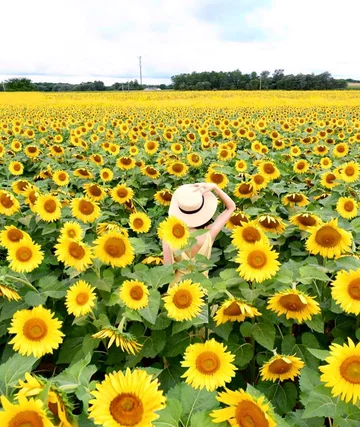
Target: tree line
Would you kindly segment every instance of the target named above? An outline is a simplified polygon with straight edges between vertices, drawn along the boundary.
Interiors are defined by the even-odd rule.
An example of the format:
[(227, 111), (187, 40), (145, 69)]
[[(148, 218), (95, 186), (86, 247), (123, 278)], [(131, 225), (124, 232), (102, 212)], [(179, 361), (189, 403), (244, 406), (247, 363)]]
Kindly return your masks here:
[(171, 85), (162, 84), (157, 86), (151, 85), (140, 85), (137, 79), (121, 83), (115, 83), (110, 86), (105, 86), (104, 82), (100, 81), (88, 82), (83, 82), (79, 84), (42, 82), (34, 83), (30, 79), (23, 77), (19, 78), (11, 78), (0, 84), (0, 91), (14, 92), (23, 91), (57, 92), (65, 92), (98, 91), (125, 91), (142, 90), (149, 88), (172, 89)]
[(264, 71), (259, 74), (255, 72), (249, 73), (243, 73), (239, 70), (227, 72), (220, 71), (184, 73), (172, 76), (173, 89), (177, 90), (315, 90), (346, 89), (348, 84), (346, 80), (333, 78), (329, 72), (325, 72), (320, 74), (294, 74), (285, 75), (283, 69), (276, 69), (271, 76), (269, 71)]

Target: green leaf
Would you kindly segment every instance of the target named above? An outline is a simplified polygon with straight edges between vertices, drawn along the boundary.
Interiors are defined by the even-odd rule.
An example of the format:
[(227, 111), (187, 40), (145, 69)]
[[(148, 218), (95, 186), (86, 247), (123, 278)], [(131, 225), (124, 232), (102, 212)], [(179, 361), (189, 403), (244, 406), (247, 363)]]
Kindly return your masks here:
[(185, 349), (187, 348), (191, 341), (191, 337), (190, 336), (187, 332), (184, 331), (180, 333), (175, 335), (172, 335), (168, 340), (167, 338), (166, 345), (164, 352), (166, 356), (170, 357), (174, 357), (184, 353)]
[(171, 364), (166, 367), (168, 368), (163, 369), (160, 375), (159, 376), (159, 380), (161, 384), (161, 388), (166, 392), (177, 384), (181, 383), (183, 380), (181, 377), (184, 373), (186, 370), (186, 368), (183, 368), (177, 364), (171, 365)]
[(50, 297), (54, 299), (59, 299), (63, 298), (66, 294), (67, 288), (66, 284), (67, 283), (58, 281), (58, 280), (57, 276), (53, 275), (49, 275), (45, 277), (40, 279), (38, 285), (41, 289), (42, 291), (41, 293), (45, 296)]
[(287, 268), (285, 267), (281, 267), (279, 271), (275, 277), (274, 276), (274, 280), (283, 284), (290, 285), (292, 284), (293, 280), (293, 272)]
[(88, 272), (84, 274), (81, 276), (81, 280), (83, 280), (91, 284), (91, 286), (95, 286), (99, 290), (107, 292), (111, 292), (114, 281), (114, 277), (113, 273), (110, 268), (103, 271), (103, 278), (98, 278), (96, 274), (92, 272)]
[(19, 379), (23, 379), (26, 372), (31, 372), (35, 363), (38, 359), (32, 356), (26, 357), (16, 353), (11, 357), (4, 363), (0, 365), (0, 393), (8, 397), (10, 393), (10, 388), (15, 386)]
[(84, 338), (82, 337), (66, 337), (62, 345), (61, 346), (59, 355), (57, 363), (62, 364), (62, 363), (66, 364), (70, 364), (70, 363), (78, 360), (83, 357), (82, 349)]
[(30, 306), (34, 307), (38, 305), (44, 305), (47, 299), (47, 295), (44, 293), (40, 293), (32, 291), (28, 291), (25, 295), (24, 297), (24, 301)]
[(168, 393), (168, 398), (177, 399), (181, 403), (183, 410), (181, 417), (181, 419), (185, 426), (189, 425), (190, 420), (194, 414), (198, 412), (212, 410), (219, 406), (219, 403), (216, 399), (216, 392), (209, 392), (205, 389), (197, 390), (194, 389), (190, 386), (184, 383), (182, 383), (177, 385), (172, 389)]
[(309, 393), (317, 386), (320, 385), (320, 374), (309, 368), (305, 366), (306, 367), (302, 368), (299, 380), (300, 387), (301, 391), (301, 395), (300, 395), (302, 403), (305, 405), (307, 404), (308, 400)]
[(217, 423), (215, 424), (212, 417), (210, 417), (210, 412), (201, 411), (194, 414), (191, 418), (190, 423), (190, 427), (215, 427), (213, 426), (222, 427), (228, 427), (229, 424), (227, 422)]
[(174, 279), (173, 265), (164, 265), (163, 266), (159, 266), (151, 268), (146, 274), (146, 284), (153, 287), (155, 289), (156, 289), (166, 284), (167, 284), (171, 283)]
[(304, 411), (302, 410), (297, 410), (295, 411), (287, 414), (285, 418), (285, 421), (292, 427), (316, 427), (323, 426), (324, 422), (322, 418), (314, 418), (302, 419), (302, 416)]
[(207, 305), (205, 305), (202, 310), (200, 314), (195, 318), (191, 320), (179, 322), (179, 321), (174, 322), (172, 330), (172, 334), (176, 334), (184, 330), (186, 330), (193, 326), (197, 326), (201, 325), (208, 324), (208, 312)]
[(144, 308), (138, 311), (139, 314), (146, 320), (151, 324), (155, 324), (159, 309), (160, 305), (161, 297), (160, 293), (156, 290), (154, 289), (150, 289), (149, 294), (149, 301), (148, 305)]
[(331, 394), (331, 390), (323, 385), (319, 385), (310, 393), (309, 397), (308, 402), (304, 411), (303, 416), (304, 419), (308, 418), (319, 417), (329, 417), (333, 418), (336, 416), (340, 416), (348, 411), (348, 405), (344, 402), (340, 400), (333, 398)]
[(330, 356), (330, 352), (327, 350), (315, 349), (311, 348), (307, 348), (307, 352), (308, 351), (314, 356), (318, 359), (323, 360)]
[[(346, 418), (334, 418), (334, 425), (338, 426), (339, 427), (358, 427), (360, 424), (360, 411), (349, 414), (347, 414)], [(354, 407), (354, 411), (359, 408)]]
[(165, 312), (161, 312), (156, 318), (155, 324), (151, 324), (151, 323), (144, 320), (144, 324), (148, 327), (149, 327), (153, 330), (160, 330), (165, 329), (171, 324), (171, 320), (167, 315)]
[(153, 422), (155, 427), (179, 427), (180, 418), (182, 413), (182, 408), (181, 404), (177, 399), (173, 399), (169, 398), (166, 402), (166, 408), (158, 412), (161, 417), (157, 420)]
[(321, 314), (317, 314), (319, 315), (315, 315), (310, 319), (312, 320), (308, 320), (305, 322), (308, 327), (313, 330), (322, 334), (324, 333), (324, 322)]
[(235, 359), (234, 361), (235, 365), (239, 367), (243, 367), (247, 365), (253, 357), (254, 355), (253, 349), (252, 345), (248, 343), (244, 343), (240, 345), (229, 342), (228, 345), (228, 350), (232, 352), (231, 353), (235, 355)]
[(269, 350), (273, 350), (275, 339), (275, 328), (272, 324), (264, 323), (256, 323), (258, 324), (254, 324), (251, 330), (251, 334), (257, 342), (265, 348)]
[(300, 274), (300, 278), (299, 281), (304, 284), (310, 284), (315, 280), (319, 280), (327, 283), (330, 279), (324, 271), (322, 271), (320, 266), (314, 267), (316, 266), (307, 266), (309, 265), (302, 267), (299, 269)]
[(283, 383), (276, 383), (264, 382), (258, 384), (258, 389), (264, 393), (267, 398), (277, 409), (280, 414), (284, 414), (291, 411), (295, 405), (297, 400), (297, 391), (296, 387), (293, 383), (289, 382)]
[(89, 365), (92, 356), (88, 355), (85, 358), (73, 363), (67, 368), (60, 373), (60, 374), (52, 379), (56, 382), (58, 386), (63, 387), (67, 392), (74, 391), (79, 385), (88, 386), (89, 383), (92, 376), (97, 370), (96, 365)]

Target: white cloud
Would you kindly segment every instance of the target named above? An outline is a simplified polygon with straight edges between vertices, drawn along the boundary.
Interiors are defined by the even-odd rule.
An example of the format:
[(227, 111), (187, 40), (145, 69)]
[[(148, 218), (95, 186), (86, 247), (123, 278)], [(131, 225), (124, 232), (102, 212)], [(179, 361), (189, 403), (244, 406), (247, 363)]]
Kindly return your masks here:
[[(335, 76), (360, 78), (360, 60), (355, 49), (357, 37), (357, 18), (360, 12), (360, 3), (356, 0), (290, 0), (273, 0), (266, 6), (251, 9), (238, 18), (238, 28), (245, 26), (266, 36), (253, 41), (222, 40), (220, 28), (214, 20), (199, 19), (197, 12), (199, 7), (209, 0), (123, 0), (46, 0), (16, 0), (2, 4), (1, 13), (3, 18), (0, 27), (0, 37), (3, 42), (0, 57), (0, 79), (26, 74), (35, 81), (67, 81), (72, 83), (97, 79), (102, 80), (107, 84), (138, 77), (138, 54), (143, 58), (143, 82), (148, 83), (168, 82), (171, 75), (183, 72), (210, 70), (232, 70), (237, 68), (245, 72), (284, 68), (286, 73), (329, 71)], [(231, 32), (236, 35), (237, 28), (232, 18), (231, 23), (234, 27)], [(222, 0), (223, 7), (227, 7), (227, 0)]]

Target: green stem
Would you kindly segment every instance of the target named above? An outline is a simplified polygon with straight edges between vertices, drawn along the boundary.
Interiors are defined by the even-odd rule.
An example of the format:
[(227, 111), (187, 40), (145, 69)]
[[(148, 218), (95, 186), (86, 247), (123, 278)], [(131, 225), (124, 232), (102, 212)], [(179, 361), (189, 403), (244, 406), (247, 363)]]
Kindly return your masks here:
[(134, 198), (133, 200), (146, 214), (146, 210), (144, 208), (137, 199)]
[(22, 279), (18, 277), (12, 276), (7, 274), (6, 273), (5, 278), (22, 284), (37, 292), (39, 291), (28, 281), (23, 279)]
[(123, 331), (126, 319), (126, 318), (127, 317), (123, 316), (121, 321), (118, 327), (118, 330), (122, 333)]
[(229, 291), (225, 289), (224, 292), (232, 299), (234, 299), (234, 297)]
[[(250, 366), (250, 376), (252, 385), (255, 385), (256, 373), (256, 367), (255, 358), (256, 354), (255, 347), (255, 340), (253, 336), (251, 336), (250, 341), (251, 346), (252, 344), (253, 351), (253, 355)], [(251, 282), (251, 283), (250, 287), (252, 291), (254, 287), (254, 282)], [(251, 322), (254, 326), (255, 320), (255, 318), (253, 318), (252, 317)]]
[(355, 331), (359, 328), (360, 320), (360, 313), (356, 318)]

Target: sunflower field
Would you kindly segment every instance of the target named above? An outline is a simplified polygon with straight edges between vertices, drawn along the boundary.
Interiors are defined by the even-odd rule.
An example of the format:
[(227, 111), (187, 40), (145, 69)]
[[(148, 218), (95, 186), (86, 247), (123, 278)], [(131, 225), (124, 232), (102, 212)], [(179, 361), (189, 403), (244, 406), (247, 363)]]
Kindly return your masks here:
[[(120, 427), (124, 426), (188, 427), (232, 426), (241, 427), (354, 427), (360, 424), (360, 92), (275, 92), (249, 92), (0, 94), (0, 375), (0, 427)], [(202, 230), (191, 234), (183, 222), (167, 214), (173, 191), (183, 183), (213, 182), (236, 202), (236, 211), (213, 243), (211, 260), (200, 254), (172, 265), (163, 265), (162, 238), (175, 250), (189, 250)], [(176, 270), (189, 272), (175, 284)], [(225, 209), (219, 201), (218, 213)]]

